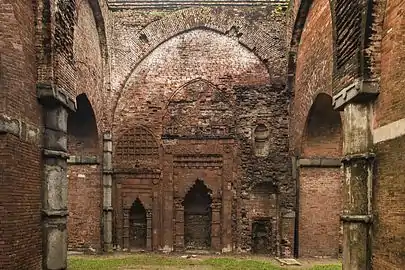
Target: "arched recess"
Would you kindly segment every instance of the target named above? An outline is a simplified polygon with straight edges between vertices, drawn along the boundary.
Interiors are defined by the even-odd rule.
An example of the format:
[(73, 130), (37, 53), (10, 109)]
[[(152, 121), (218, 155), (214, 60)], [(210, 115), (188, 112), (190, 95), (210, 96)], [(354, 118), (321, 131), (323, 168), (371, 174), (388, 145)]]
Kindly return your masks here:
[(279, 222), (278, 217), (279, 213), (278, 204), (278, 187), (271, 182), (261, 182), (256, 184), (251, 188), (249, 204), (250, 211), (249, 212), (251, 222), (251, 232), (252, 240), (251, 247), (253, 252), (272, 255), (277, 255), (277, 241), (279, 232), (278, 227)]
[(101, 148), (99, 143), (99, 139), (97, 125), (97, 120), (90, 102), (85, 94), (81, 94), (76, 97), (77, 108), (76, 112), (71, 112), (68, 117), (68, 150), (69, 154), (67, 176), (68, 174), (68, 207), (69, 211), (68, 224), (68, 245), (69, 249), (82, 249), (91, 247), (98, 250), (101, 248), (101, 227), (100, 225), (102, 208), (100, 206), (102, 202), (101, 167), (99, 163), (101, 159)]
[[(265, 37), (269, 37), (273, 33), (263, 33), (261, 37), (256, 32), (253, 37), (250, 32), (246, 32), (246, 39), (235, 40), (232, 35), (228, 35), (228, 31), (207, 22), (201, 22), (199, 17), (194, 18), (194, 14), (188, 22), (193, 22), (193, 26), (188, 24), (179, 26), (174, 29), (170, 29), (173, 24), (170, 22), (174, 15), (168, 15), (170, 19), (162, 18), (163, 22), (159, 21), (151, 24), (141, 31), (140, 35), (149, 35), (156, 32), (156, 36), (148, 37), (153, 43), (141, 44), (146, 46), (145, 50), (138, 50), (143, 53), (140, 55), (126, 56), (124, 63), (129, 62), (128, 58), (133, 60), (131, 66), (125, 69), (120, 67), (120, 75), (127, 70), (126, 75), (119, 84), (113, 81), (113, 89), (115, 84), (115, 90), (116, 94), (112, 103), (113, 119), (113, 123), (115, 118), (118, 106), (127, 89), (131, 87), (134, 81), (134, 76), (142, 63), (153, 55), (160, 48), (169, 42), (180, 37), (196, 31), (214, 33), (223, 39), (228, 38), (223, 44), (234, 43), (253, 54), (263, 66), (269, 78), (285, 76), (284, 74), (280, 75), (273, 74), (272, 70), (268, 65), (271, 63), (278, 63), (278, 59), (276, 59), (274, 51), (270, 51), (271, 46), (262, 46), (267, 43), (265, 39), (262, 43), (257, 41)], [(185, 21), (185, 18), (177, 18), (179, 12), (175, 12), (176, 18), (181, 22)], [(161, 25), (168, 24), (168, 27), (163, 29), (168, 32), (162, 32)], [(273, 37), (279, 41), (280, 37)], [(120, 79), (120, 76), (116, 76), (116, 79)], [(191, 13), (184, 16), (189, 17)], [(280, 47), (280, 52), (284, 49)], [(280, 44), (274, 44), (275, 47)]]
[(321, 256), (338, 257), (341, 251), (342, 232), (341, 231), (340, 216), (342, 209), (342, 181), (343, 177), (341, 173), (342, 137), (342, 125), (339, 112), (333, 110), (331, 96), (323, 93), (317, 95), (312, 105), (307, 118), (305, 131), (302, 146), (302, 154), (299, 160), (298, 193), (299, 212), (298, 217), (298, 232), (299, 256), (308, 257)]
[(136, 249), (145, 249), (147, 242), (147, 223), (146, 210), (139, 198), (137, 198), (133, 203), (130, 209), (129, 216), (129, 247)]
[(187, 249), (197, 250), (198, 249), (211, 249), (211, 233), (212, 211), (211, 205), (212, 201), (211, 195), (212, 191), (206, 186), (202, 180), (197, 179), (186, 195), (183, 202), (184, 210), (184, 247)]
[[(333, 1), (327, 0), (312, 0), (310, 1), (301, 1), (296, 17), (289, 49), (288, 70), (288, 77), (287, 86), (291, 95), (290, 112), (290, 151), (299, 156), (303, 129), (304, 130), (306, 118), (312, 102), (312, 98), (322, 91), (332, 96), (333, 74), (335, 59), (335, 39)], [(317, 26), (322, 24), (322, 28)]]
[(76, 99), (77, 108), (76, 112), (70, 112), (68, 119), (68, 133), (69, 137), (68, 150), (71, 154), (77, 154), (81, 155), (86, 154), (96, 154), (98, 151), (98, 136), (97, 123), (93, 109), (91, 104), (88, 99), (86, 94), (79, 94)]
[[(220, 91), (213, 90), (213, 92), (221, 92), (226, 91), (231, 92), (234, 85), (262, 85), (271, 83), (270, 76), (265, 64), (253, 53), (239, 44), (236, 40), (208, 29), (194, 29), (171, 38), (158, 46), (155, 50), (139, 63), (132, 73), (124, 87), (116, 96), (117, 100), (113, 101), (115, 107), (113, 111), (114, 115), (114, 129), (119, 129), (123, 122), (123, 118), (129, 115), (134, 115), (129, 121), (136, 121), (149, 126), (153, 122), (162, 120), (162, 115), (164, 109), (177, 90), (183, 91), (205, 81), (209, 89), (218, 87)], [(138, 100), (143, 103), (137, 106), (132, 105), (132, 100)], [(178, 44), (182, 44), (182, 50), (178, 49)], [(146, 119), (141, 115), (151, 116)], [(178, 68), (180, 64), (183, 68)]]

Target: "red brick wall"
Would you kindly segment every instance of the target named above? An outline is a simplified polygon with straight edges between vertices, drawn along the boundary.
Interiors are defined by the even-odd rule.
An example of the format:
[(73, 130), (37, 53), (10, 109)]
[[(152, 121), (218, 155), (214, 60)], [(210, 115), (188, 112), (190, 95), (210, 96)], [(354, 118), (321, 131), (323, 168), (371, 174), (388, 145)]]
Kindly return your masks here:
[[(403, 136), (395, 139), (379, 143), (375, 147), (377, 154), (374, 187), (374, 199), (373, 210), (376, 216), (373, 226), (373, 252), (373, 269), (401, 269), (405, 264), (405, 255), (404, 251), (405, 241), (405, 229), (404, 222), (405, 218), (404, 205), (405, 199), (404, 178), (405, 172), (403, 154), (405, 147), (405, 138)], [(405, 40), (403, 36), (405, 29), (405, 2), (398, 0), (387, 0), (386, 4), (385, 15), (382, 32), (380, 93), (375, 103), (374, 112), (374, 128), (380, 127), (405, 117), (404, 79), (405, 73), (405, 64), (403, 56), (405, 52)]]
[(381, 76), (380, 93), (375, 104), (375, 117), (374, 124), (375, 128), (403, 118), (405, 114), (405, 97), (403, 93), (405, 86), (405, 63), (404, 59), (405, 47), (405, 40), (404, 36), (405, 26), (405, 17), (403, 14), (405, 11), (405, 2), (400, 0), (388, 0), (386, 5), (385, 16), (382, 35), (381, 54)]
[[(41, 227), (41, 155), (37, 140), (32, 144), (24, 141), (24, 137), (19, 138), (10, 134), (0, 134), (0, 245), (0, 264), (3, 269), (40, 269), (42, 256)], [(40, 107), (36, 99), (36, 89), (35, 85), (36, 73), (34, 40), (35, 36), (33, 7), (29, 1), (12, 1), (0, 0), (0, 60), (0, 112), (17, 119), (38, 129), (41, 123)]]
[(373, 269), (401, 269), (405, 264), (405, 227), (404, 223), (405, 217), (405, 209), (404, 205), (405, 199), (405, 170), (404, 163), (405, 137), (403, 136), (396, 139), (380, 143), (376, 145), (377, 154), (376, 171), (376, 176), (374, 184), (374, 206), (375, 221), (373, 225), (373, 244), (372, 248), (373, 264)]
[[(206, 80), (223, 92), (231, 92), (233, 85), (262, 85), (270, 82), (270, 77), (265, 65), (252, 53), (232, 39), (214, 32), (205, 30), (194, 30), (175, 37), (161, 45), (139, 64), (129, 79), (127, 85), (122, 91), (115, 113), (114, 127), (122, 129), (135, 123), (152, 127), (157, 134), (161, 134), (161, 122), (167, 103), (173, 94), (185, 84), (194, 79), (201, 78)], [(115, 138), (119, 137), (119, 133), (115, 133)]]
[[(343, 176), (339, 168), (311, 168), (301, 167), (299, 175), (299, 256), (328, 256), (337, 257), (339, 253), (340, 235), (340, 224), (339, 215), (342, 209), (342, 196), (341, 192)], [(302, 148), (302, 158), (309, 158), (322, 157), (331, 158), (340, 158), (342, 154), (342, 128), (339, 112), (333, 110), (331, 97), (325, 94), (321, 94), (317, 96), (308, 116)]]
[(291, 106), (290, 139), (290, 149), (299, 152), (299, 150), (306, 120), (310, 107), (317, 94), (321, 92), (331, 95), (332, 91), (333, 52), (332, 41), (332, 26), (330, 9), (328, 0), (314, 0), (308, 14), (298, 50), (296, 65), (294, 95)]
[[(84, 111), (88, 117), (77, 117), (75, 121), (86, 119), (86, 123), (75, 127), (74, 121), (70, 121), (68, 126), (69, 140), (68, 152), (71, 156), (97, 157), (98, 162), (101, 162), (102, 132), (103, 125), (102, 121), (103, 113), (104, 75), (103, 57), (102, 52), (104, 47), (100, 41), (99, 31), (100, 21), (96, 21), (92, 8), (87, 0), (77, 1), (77, 23), (75, 27), (73, 47), (76, 70), (76, 95), (86, 94), (89, 104), (77, 104), (91, 107), (90, 111)], [(68, 194), (69, 204), (68, 232), (69, 248), (74, 249), (82, 249), (90, 247), (97, 249), (101, 249), (101, 225), (102, 203), (102, 181), (101, 166), (97, 164), (84, 164), (69, 164), (68, 168), (69, 182)], [(85, 138), (76, 135), (84, 132), (79, 129), (94, 130), (86, 134)], [(83, 111), (78, 108), (78, 113)]]
[(101, 249), (101, 224), (102, 202), (102, 190), (100, 165), (74, 165), (70, 164), (68, 168), (68, 177), (69, 183), (68, 196), (69, 206), (68, 229), (68, 233), (69, 249), (85, 249), (91, 247), (97, 249)]
[(1, 220), (0, 225), (0, 263), (3, 269), (39, 269), (41, 262), (42, 243), (41, 230), (41, 153), (38, 146), (26, 143), (12, 135), (0, 135), (0, 171), (1, 175), (0, 188), (0, 198), (1, 202), (0, 211)]
[(340, 215), (342, 202), (341, 187), (342, 176), (339, 168), (301, 168), (299, 175), (300, 182), (299, 227), (299, 255), (304, 257), (325, 256), (337, 257), (339, 254)]

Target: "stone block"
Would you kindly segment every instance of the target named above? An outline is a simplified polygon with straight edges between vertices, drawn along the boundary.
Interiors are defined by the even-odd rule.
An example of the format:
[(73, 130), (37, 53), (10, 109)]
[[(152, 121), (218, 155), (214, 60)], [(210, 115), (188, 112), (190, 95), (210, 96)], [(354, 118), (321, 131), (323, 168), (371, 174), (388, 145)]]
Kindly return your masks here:
[(59, 167), (61, 166), (45, 164), (44, 167), (45, 186), (44, 187), (45, 208), (51, 210), (58, 210), (67, 209), (67, 202), (68, 182), (66, 173), (66, 169)]
[(45, 229), (46, 253), (46, 264), (45, 266), (47, 270), (58, 270), (67, 268), (67, 230), (56, 227), (46, 227)]
[(67, 109), (61, 106), (57, 106), (57, 107), (50, 109), (46, 111), (45, 122), (45, 127), (57, 131), (61, 131), (66, 133), (67, 131), (68, 112)]
[(67, 136), (64, 132), (51, 130), (52, 129), (45, 129), (44, 138), (44, 147), (51, 150), (62, 151), (68, 152), (67, 151)]

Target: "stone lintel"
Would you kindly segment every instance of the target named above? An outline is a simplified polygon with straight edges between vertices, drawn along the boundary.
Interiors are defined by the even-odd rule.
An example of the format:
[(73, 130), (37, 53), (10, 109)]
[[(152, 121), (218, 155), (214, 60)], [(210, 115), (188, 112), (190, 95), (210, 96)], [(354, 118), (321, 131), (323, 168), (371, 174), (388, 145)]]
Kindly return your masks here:
[(96, 165), (100, 164), (96, 155), (87, 156), (81, 155), (78, 156), (70, 155), (68, 160), (67, 161), (68, 164), (77, 165)]
[(44, 149), (43, 152), (44, 156), (47, 157), (66, 159), (70, 158), (69, 157), (69, 156), (66, 152), (62, 151), (58, 151), (54, 150)]
[(42, 214), (48, 217), (54, 217), (58, 218), (63, 217), (67, 217), (69, 215), (68, 210), (64, 209), (65, 210), (52, 210), (42, 209)]
[(40, 128), (25, 122), (20, 119), (9, 116), (4, 114), (0, 114), (0, 134), (10, 134), (16, 136), (22, 140), (30, 143), (39, 144), (40, 140)]
[(337, 158), (302, 158), (298, 160), (298, 166), (301, 167), (340, 167), (341, 165), (341, 160)]
[(358, 79), (353, 83), (339, 91), (336, 95), (333, 96), (333, 100), (332, 105), (335, 110), (343, 110), (345, 105), (349, 103), (362, 103), (367, 102), (376, 98), (379, 93), (379, 87), (377, 82)]
[(76, 104), (75, 99), (68, 94), (67, 91), (60, 87), (56, 86), (52, 84), (48, 84), (38, 83), (37, 86), (37, 96), (41, 104), (48, 106), (62, 105), (72, 111), (76, 111)]
[(340, 219), (344, 222), (361, 223), (372, 223), (373, 221), (373, 216), (371, 215), (341, 215)]
[(343, 163), (349, 163), (356, 160), (362, 160), (360, 159), (369, 160), (373, 160), (376, 156), (376, 154), (372, 152), (368, 152), (366, 153), (361, 153), (345, 155), (343, 159), (342, 160)]

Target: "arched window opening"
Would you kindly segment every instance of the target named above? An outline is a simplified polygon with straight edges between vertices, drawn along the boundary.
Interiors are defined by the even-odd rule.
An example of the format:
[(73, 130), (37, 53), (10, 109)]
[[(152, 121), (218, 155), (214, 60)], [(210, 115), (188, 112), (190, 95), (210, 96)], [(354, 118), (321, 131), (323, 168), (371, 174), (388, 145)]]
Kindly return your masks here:
[(131, 248), (136, 249), (145, 249), (147, 241), (147, 226), (146, 211), (140, 200), (136, 199), (132, 205), (130, 210), (129, 221), (129, 228), (130, 226), (129, 235), (130, 239), (129, 243)]
[(211, 196), (211, 191), (205, 186), (204, 182), (200, 180), (196, 180), (195, 184), (190, 190), (185, 197), (184, 202), (184, 234), (185, 248), (197, 250), (206, 249), (210, 249), (211, 245), (211, 232), (212, 210), (211, 205), (212, 201)]
[(303, 156), (318, 156), (339, 157), (341, 153), (342, 137), (342, 129), (341, 120), (339, 112), (334, 110), (332, 106), (332, 99), (329, 95), (321, 93), (316, 98), (309, 112), (303, 144)]
[(68, 121), (69, 149), (70, 152), (79, 152), (83, 151), (90, 152), (94, 152), (97, 147), (98, 139), (97, 125), (94, 112), (92, 107), (86, 95), (87, 94), (79, 94), (76, 99), (77, 104), (77, 108), (76, 112), (70, 113), (68, 117)]
[(269, 147), (269, 129), (263, 124), (259, 124), (255, 129), (253, 135), (254, 133), (254, 151), (256, 156), (266, 156), (268, 155)]
[(256, 253), (276, 255), (276, 244), (278, 208), (277, 201), (277, 187), (271, 182), (262, 182), (257, 184), (252, 188), (250, 200), (252, 207), (253, 216), (252, 229), (252, 251)]

